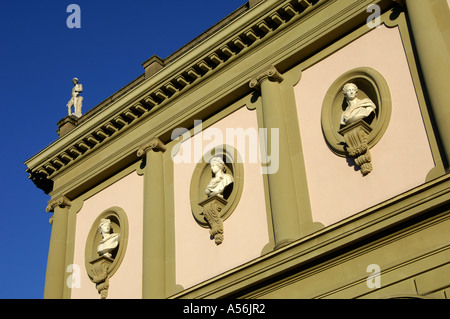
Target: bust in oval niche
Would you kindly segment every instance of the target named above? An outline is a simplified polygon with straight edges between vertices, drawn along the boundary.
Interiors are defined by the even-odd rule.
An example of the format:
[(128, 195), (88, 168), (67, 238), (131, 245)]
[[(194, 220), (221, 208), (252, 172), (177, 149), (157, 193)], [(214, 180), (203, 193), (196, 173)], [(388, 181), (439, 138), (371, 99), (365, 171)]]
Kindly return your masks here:
[(88, 235), (85, 248), (85, 265), (88, 276), (95, 285), (102, 299), (108, 298), (109, 280), (118, 269), (124, 257), (127, 244), (128, 234), (128, 220), (125, 212), (120, 207), (111, 207), (100, 214), (95, 220)]
[(329, 149), (339, 156), (352, 158), (356, 169), (360, 169), (363, 177), (372, 171), (371, 156), (369, 150), (379, 141), (386, 130), (390, 119), (391, 111), (391, 97), (389, 87), (383, 76), (374, 69), (367, 67), (362, 67), (348, 71), (335, 80), (326, 93), (322, 107), (322, 130)]
[(237, 206), (242, 193), (243, 183), (243, 167), (241, 157), (235, 148), (229, 145), (220, 145), (205, 153), (201, 161), (197, 164), (192, 177), (190, 189), (191, 206), (193, 217), (200, 226), (205, 228), (209, 228), (210, 239), (214, 239), (216, 245), (220, 245), (224, 239), (224, 228), (223, 223), (231, 214)]

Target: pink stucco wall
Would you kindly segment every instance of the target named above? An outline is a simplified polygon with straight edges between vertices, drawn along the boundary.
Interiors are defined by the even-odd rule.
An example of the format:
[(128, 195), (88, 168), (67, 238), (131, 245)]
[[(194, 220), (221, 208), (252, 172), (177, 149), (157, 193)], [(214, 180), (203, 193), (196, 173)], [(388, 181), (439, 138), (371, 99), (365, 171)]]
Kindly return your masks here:
[(110, 285), (108, 293), (108, 299), (142, 298), (142, 241), (143, 195), (143, 177), (136, 174), (136, 172), (132, 172), (84, 201), (82, 208), (77, 215), (75, 242), (74, 264), (79, 266), (81, 270), (80, 288), (72, 288), (71, 298), (76, 299), (101, 299), (98, 293), (94, 283), (90, 281), (85, 268), (85, 250), (86, 240), (90, 230), (96, 218), (104, 211), (114, 206), (117, 206), (123, 209), (127, 215), (129, 227), (128, 243), (124, 258), (120, 266), (110, 280)]
[[(176, 283), (186, 288), (194, 285), (260, 256), (262, 249), (269, 242), (266, 209), (264, 197), (263, 178), (261, 174), (259, 160), (250, 159), (249, 151), (241, 147), (248, 147), (249, 143), (243, 146), (238, 144), (228, 143), (238, 149), (242, 156), (249, 155), (244, 162), (244, 185), (242, 195), (239, 203), (232, 215), (224, 223), (224, 242), (218, 246), (209, 237), (209, 230), (198, 225), (191, 214), (189, 192), (192, 175), (197, 162), (174, 164), (175, 205)], [(213, 138), (215, 129), (222, 132), (225, 140), (227, 128), (257, 129), (256, 111), (250, 111), (243, 107), (209, 127), (203, 130), (203, 137), (199, 134), (184, 142), (181, 151), (186, 147), (194, 148), (194, 142), (199, 142), (205, 152), (215, 146), (225, 144), (221, 139)]]
[[(295, 92), (310, 196), (314, 221), (320, 222), (327, 226), (423, 183), (428, 172), (433, 168), (434, 164), (406, 57), (398, 29), (394, 28), (390, 29), (384, 26), (375, 29), (318, 63), (303, 71), (302, 78), (295, 88)], [(328, 149), (321, 130), (321, 112), (323, 99), (329, 87), (342, 74), (356, 67), (372, 67), (383, 75), (390, 88), (392, 99), (392, 113), (389, 126), (383, 137), (370, 151), (372, 155), (373, 171), (365, 177), (358, 171), (348, 165), (346, 159), (335, 155)]]

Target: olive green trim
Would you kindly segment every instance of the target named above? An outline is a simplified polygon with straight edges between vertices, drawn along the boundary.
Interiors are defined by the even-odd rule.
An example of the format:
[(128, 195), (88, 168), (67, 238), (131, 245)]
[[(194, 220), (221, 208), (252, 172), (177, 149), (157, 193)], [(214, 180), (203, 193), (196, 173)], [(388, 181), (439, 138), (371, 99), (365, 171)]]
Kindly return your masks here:
[[(169, 298), (194, 298), (257, 297), (257, 295), (251, 296), (252, 287), (261, 287), (263, 281), (267, 282), (266, 289), (270, 288), (271, 278), (285, 274), (294, 268), (303, 269), (308, 269), (320, 258), (323, 262), (337, 260), (341, 257), (335, 253), (340, 249), (344, 251), (346, 247), (354, 247), (354, 249), (361, 249), (359, 253), (372, 249), (372, 245), (367, 243), (364, 239), (378, 236), (389, 238), (390, 234), (395, 235), (395, 226), (405, 224), (407, 228), (411, 220), (424, 220), (433, 213), (442, 213), (444, 219), (448, 219), (448, 208), (450, 192), (450, 175), (445, 175), (365, 210), (298, 240), (238, 267), (172, 296)], [(429, 223), (438, 224), (443, 220), (431, 215)], [(408, 265), (408, 256), (405, 251), (405, 265)], [(420, 228), (420, 224), (413, 224), (412, 228), (414, 233), (416, 225)], [(347, 258), (343, 252), (341, 258)], [(321, 281), (317, 281), (318, 286)], [(403, 236), (400, 232), (399, 237)]]
[[(412, 295), (418, 298), (424, 293), (416, 283), (423, 273), (443, 266), (448, 265), (448, 254), (450, 250), (448, 243), (448, 236), (436, 236), (427, 240), (434, 242), (436, 248), (429, 251), (419, 250), (423, 240), (417, 238), (416, 234), (431, 229), (440, 230), (444, 224), (450, 224), (450, 213), (446, 211), (431, 219), (426, 220), (397, 232), (393, 232), (367, 245), (361, 245), (348, 252), (344, 252), (338, 257), (329, 259), (322, 263), (310, 267), (306, 270), (301, 269), (295, 274), (250, 293), (239, 297), (242, 298), (269, 298), (274, 295), (296, 297), (320, 299), (331, 298), (347, 299), (358, 298), (393, 298), (398, 296), (399, 291), (404, 295)], [(408, 239), (408, 244), (415, 244), (414, 249), (410, 249), (407, 254), (396, 253), (396, 259), (400, 256), (402, 260), (396, 264), (386, 258), (393, 251), (386, 247)], [(367, 266), (375, 264), (380, 267), (380, 287), (376, 289), (369, 289), (367, 283), (372, 272), (367, 272)], [(333, 285), (319, 281), (314, 288), (308, 287), (306, 291), (299, 294), (295, 293), (299, 286), (305, 287), (304, 283), (314, 276), (328, 279), (334, 283)], [(343, 274), (349, 278), (344, 283), (339, 275), (334, 274), (334, 278), (326, 277), (328, 269), (344, 267), (352, 274)], [(426, 283), (432, 290), (439, 289), (440, 285), (432, 282)], [(360, 265), (363, 260), (366, 264)]]
[(69, 210), (68, 228), (67, 233), (66, 256), (66, 264), (65, 262), (66, 272), (65, 276), (66, 280), (66, 284), (64, 286), (64, 290), (63, 299), (70, 299), (71, 295), (71, 290), (67, 283), (68, 277), (73, 274), (67, 272), (67, 267), (73, 264), (75, 249), (76, 227), (77, 214), (81, 210), (84, 203), (84, 199), (79, 198), (72, 201), (72, 204)]
[(139, 149), (137, 153), (139, 157), (145, 156), (146, 162), (144, 173), (144, 183), (143, 226), (143, 230), (142, 289), (142, 298), (147, 299), (164, 298), (166, 294), (166, 225), (165, 190), (163, 153), (168, 149), (159, 138), (152, 138), (149, 142)]
[(297, 204), (299, 212), (300, 232), (302, 237), (306, 236), (324, 227), (322, 223), (313, 221), (306, 171), (305, 161), (304, 160), (302, 142), (298, 120), (297, 103), (295, 96), (294, 88), (301, 80), (302, 73), (301, 66), (297, 66), (283, 74), (285, 79), (280, 86), (283, 102), (285, 114), (285, 124), (289, 141), (290, 158), (292, 159), (292, 173), (294, 180)]
[[(261, 155), (263, 159), (269, 154), (277, 156), (271, 159), (270, 165), (262, 165), (263, 172), (267, 177), (269, 189), (267, 194), (270, 199), (272, 222), (274, 230), (275, 242), (275, 248), (278, 248), (293, 240), (297, 239), (301, 236), (295, 188), (292, 172), (293, 164), (291, 158), (290, 143), (286, 125), (286, 119), (285, 106), (282, 99), (280, 83), (284, 82), (284, 78), (275, 67), (269, 64), (254, 74), (249, 84), (250, 88), (254, 89), (261, 95), (261, 106), (257, 111), (261, 115), (257, 118), (263, 120), (258, 123), (259, 129), (263, 129), (267, 130), (265, 136), (260, 136), (261, 142)], [(273, 141), (273, 136), (277, 137), (278, 141)], [(268, 163), (267, 159), (263, 162)]]
[[(166, 213), (165, 218), (165, 253), (166, 257), (165, 286), (165, 298), (171, 295), (184, 290), (184, 287), (176, 283), (176, 252), (175, 241), (176, 237), (175, 228), (175, 224), (174, 191), (174, 163), (172, 159), (171, 152), (174, 143), (170, 143), (167, 145), (168, 151), (163, 153), (164, 186), (165, 192), (165, 209)], [(143, 281), (144, 286), (152, 283)]]
[[(398, 12), (399, 8), (394, 8), (381, 16), (383, 22), (387, 27), (392, 28), (398, 27), (409, 66), (413, 83), (418, 100), (422, 117), (433, 158), (436, 166), (428, 173), (425, 181), (430, 181), (446, 173), (442, 155), (438, 143), (434, 127), (432, 122), (428, 104), (426, 100), (418, 65), (419, 64), (416, 60), (416, 55), (412, 43), (412, 37), (407, 22), (405, 14), (402, 10)], [(395, 19), (391, 18), (397, 16)]]
[(63, 298), (64, 292), (64, 288), (66, 285), (65, 278), (66, 264), (65, 266), (66, 256), (67, 234), (69, 215), (69, 206), (62, 203), (67, 203), (67, 201), (62, 201), (55, 200), (63, 205), (60, 206), (56, 205), (51, 205), (54, 212), (52, 219), (52, 227), (49, 248), (47, 265), (44, 292), (44, 299), (59, 299)]
[(450, 65), (448, 39), (450, 12), (447, 1), (441, 0), (433, 1), (427, 0), (423, 1), (405, 0), (409, 24), (411, 28), (417, 54), (421, 67), (421, 71), (426, 89), (430, 109), (433, 114), (444, 159), (447, 170), (449, 168), (450, 154), (450, 114), (448, 104), (450, 97), (450, 92), (448, 89), (448, 83), (450, 83)]

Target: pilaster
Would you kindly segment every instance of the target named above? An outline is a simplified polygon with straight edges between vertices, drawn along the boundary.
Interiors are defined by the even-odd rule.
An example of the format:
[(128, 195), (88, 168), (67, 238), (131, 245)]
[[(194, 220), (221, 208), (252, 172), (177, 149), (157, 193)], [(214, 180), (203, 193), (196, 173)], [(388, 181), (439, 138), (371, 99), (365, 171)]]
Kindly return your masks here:
[(62, 299), (64, 294), (66, 267), (66, 252), (69, 214), (69, 210), (72, 204), (70, 200), (64, 196), (59, 196), (48, 201), (48, 205), (46, 211), (54, 213), (51, 220), (52, 226), (48, 257), (44, 295), (44, 298), (49, 299)]
[[(268, 131), (261, 139), (265, 139), (266, 151), (272, 153), (270, 167), (266, 167), (266, 171), (268, 180), (269, 194), (273, 222), (275, 242), (275, 247), (277, 248), (294, 240), (298, 239), (301, 235), (294, 179), (292, 173), (292, 162), (284, 111), (280, 88), (280, 83), (284, 80), (282, 76), (275, 67), (269, 66), (253, 78), (250, 82), (250, 88), (258, 90), (261, 94), (262, 104), (261, 110), (262, 114), (262, 127)], [(272, 137), (278, 130), (278, 139), (272, 144)], [(273, 156), (274, 152), (278, 152), (278, 156)], [(274, 162), (273, 159), (278, 159), (278, 163)], [(262, 158), (266, 155), (262, 153)]]
[(142, 297), (145, 299), (158, 299), (165, 298), (166, 267), (165, 264), (166, 259), (165, 252), (165, 202), (164, 181), (163, 154), (166, 150), (165, 145), (157, 138), (153, 138), (151, 141), (140, 148), (136, 154), (140, 157), (145, 157), (144, 180), (143, 236), (143, 286)]
[(450, 82), (450, 63), (448, 47), (449, 43), (446, 43), (446, 36), (449, 32), (450, 13), (447, 2), (443, 0), (432, 1), (428, 0), (405, 0), (408, 15), (425, 84), (430, 102), (430, 106), (434, 117), (442, 148), (447, 161), (447, 170), (450, 159), (450, 109), (449, 105), (450, 97), (450, 92), (447, 87)]

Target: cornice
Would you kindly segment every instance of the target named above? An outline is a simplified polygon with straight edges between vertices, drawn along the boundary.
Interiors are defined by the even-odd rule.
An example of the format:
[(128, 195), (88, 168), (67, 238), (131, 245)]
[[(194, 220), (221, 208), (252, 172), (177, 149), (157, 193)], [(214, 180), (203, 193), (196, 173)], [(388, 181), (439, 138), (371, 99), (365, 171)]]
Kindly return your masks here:
[(120, 133), (163, 107), (206, 77), (216, 72), (284, 27), (307, 13), (324, 0), (317, 2), (313, 5), (311, 1), (299, 0), (289, 1), (265, 1), (251, 9), (218, 32), (184, 54), (151, 77), (135, 87), (86, 121), (82, 122), (78, 127), (58, 140), (25, 163), (30, 177), (42, 189), (42, 181), (51, 180), (58, 174), (116, 136)]

